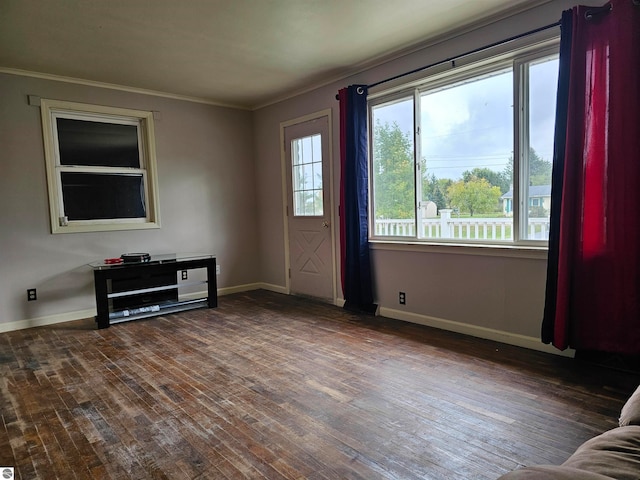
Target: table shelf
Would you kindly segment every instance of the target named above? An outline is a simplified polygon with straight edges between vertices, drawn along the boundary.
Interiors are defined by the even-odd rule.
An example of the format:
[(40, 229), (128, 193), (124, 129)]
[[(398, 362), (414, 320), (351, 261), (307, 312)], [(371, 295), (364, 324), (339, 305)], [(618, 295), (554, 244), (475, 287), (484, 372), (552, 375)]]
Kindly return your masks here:
[(208, 281), (200, 281), (196, 282), (191, 282), (177, 283), (169, 285), (154, 287), (140, 289), (114, 293), (110, 293), (106, 296), (109, 298), (118, 298), (140, 294), (147, 293), (169, 290), (173, 290), (178, 288), (206, 284)]

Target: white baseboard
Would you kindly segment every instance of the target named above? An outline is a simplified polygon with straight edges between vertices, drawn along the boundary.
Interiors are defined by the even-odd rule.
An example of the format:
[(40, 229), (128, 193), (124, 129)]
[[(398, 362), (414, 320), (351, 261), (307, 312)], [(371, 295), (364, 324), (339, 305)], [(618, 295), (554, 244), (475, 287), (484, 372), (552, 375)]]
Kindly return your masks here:
[(274, 293), (278, 293), (287, 295), (290, 293), (286, 287), (273, 284), (265, 283), (258, 283), (258, 288), (274, 292)]
[(562, 352), (551, 345), (543, 344), (539, 338), (522, 335), (484, 327), (408, 312), (384, 307), (380, 307), (378, 314), (381, 316), (409, 322), (463, 334), (475, 337), (499, 342), (511, 345), (567, 357), (573, 358), (575, 354), (575, 350), (569, 349)]
[[(470, 336), (530, 349), (561, 356), (573, 358), (576, 352), (572, 349), (561, 351), (551, 345), (547, 345), (541, 342), (539, 338), (532, 337), (479, 326), (425, 315), (379, 306), (376, 315), (425, 326), (437, 328)], [(335, 304), (339, 307), (344, 307), (344, 298), (337, 298)]]
[[(530, 349), (572, 358), (576, 352), (570, 349), (561, 351), (550, 345), (544, 344), (537, 338), (469, 324), (383, 307), (379, 307), (376, 314), (381, 316), (459, 333)], [(4, 323), (0, 323), (0, 333), (67, 322), (95, 317), (96, 313), (95, 308)], [(277, 293), (288, 294), (287, 287), (261, 282), (217, 289), (218, 296), (221, 296), (253, 290), (263, 289)], [(206, 291), (187, 294), (181, 297), (187, 299), (194, 299), (206, 297)], [(335, 306), (343, 307), (345, 302), (344, 298), (336, 298)]]
[[(561, 351), (550, 345), (543, 344), (539, 338), (531, 337), (469, 324), (439, 318), (415, 313), (398, 310), (385, 307), (378, 307), (376, 315), (394, 319), (427, 326), (480, 338), (499, 342), (507, 344), (562, 356), (573, 358), (575, 354), (575, 350), (569, 349)], [(336, 306), (343, 307), (345, 302), (344, 298), (339, 298), (335, 302)]]
[[(239, 285), (231, 287), (219, 288), (217, 292), (218, 297), (238, 293), (262, 289), (271, 291), (277, 293), (288, 294), (286, 287), (260, 282), (255, 283)], [(188, 299), (197, 299), (206, 297), (207, 293), (205, 290), (200, 292), (197, 292), (181, 295), (181, 298)]]
[[(0, 323), (0, 333), (31, 328), (38, 327), (96, 317), (96, 308), (84, 310), (62, 313), (4, 323)], [(266, 283), (253, 283), (229, 287), (221, 288), (217, 290), (218, 296), (222, 296), (247, 291), (262, 289), (284, 294), (288, 293), (285, 287)], [(181, 298), (186, 300), (203, 298), (207, 296), (207, 291), (202, 291), (181, 295)]]
[(38, 317), (6, 323), (0, 323), (0, 333), (31, 328), (44, 326), (78, 320), (95, 317), (97, 311), (95, 309), (89, 309), (77, 311)]

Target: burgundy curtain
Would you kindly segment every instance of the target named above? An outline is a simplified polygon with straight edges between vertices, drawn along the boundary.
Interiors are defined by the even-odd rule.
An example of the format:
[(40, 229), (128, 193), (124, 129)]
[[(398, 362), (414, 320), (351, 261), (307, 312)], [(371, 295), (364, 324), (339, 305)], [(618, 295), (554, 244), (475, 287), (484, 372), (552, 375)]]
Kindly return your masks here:
[(346, 158), (347, 114), (347, 87), (338, 91), (338, 99), (340, 103), (340, 108), (339, 112), (340, 120), (340, 168), (341, 166), (340, 183), (339, 216), (340, 224), (340, 254), (341, 276), (341, 285), (344, 297), (345, 286), (346, 264), (346, 224), (344, 211), (345, 197), (345, 187), (346, 167), (345, 156)]
[(541, 339), (561, 349), (571, 348), (634, 355), (640, 354), (640, 23), (640, 7), (636, 0), (613, 0), (600, 8), (577, 6), (563, 15), (560, 72), (556, 121), (564, 121), (565, 125), (556, 125), (550, 241), (546, 300)]

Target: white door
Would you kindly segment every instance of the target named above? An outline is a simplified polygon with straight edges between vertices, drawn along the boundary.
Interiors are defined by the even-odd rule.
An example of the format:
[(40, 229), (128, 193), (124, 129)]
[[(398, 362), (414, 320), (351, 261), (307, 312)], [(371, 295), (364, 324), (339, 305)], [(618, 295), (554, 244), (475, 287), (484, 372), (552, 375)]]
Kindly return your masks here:
[(287, 192), (287, 208), (290, 278), (290, 293), (313, 297), (333, 302), (334, 292), (334, 279), (330, 192), (329, 129), (329, 120), (327, 115), (311, 120), (284, 127)]

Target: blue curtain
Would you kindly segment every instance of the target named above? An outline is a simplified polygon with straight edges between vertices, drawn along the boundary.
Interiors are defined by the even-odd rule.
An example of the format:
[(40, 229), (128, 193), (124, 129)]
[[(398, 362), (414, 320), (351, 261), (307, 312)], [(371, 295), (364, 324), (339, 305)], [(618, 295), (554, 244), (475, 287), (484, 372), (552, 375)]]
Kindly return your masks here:
[(565, 10), (562, 15), (560, 28), (561, 34), (555, 126), (550, 219), (549, 242), (547, 272), (545, 304), (541, 335), (542, 342), (548, 344), (554, 342), (555, 317), (557, 298), (560, 240), (560, 225), (566, 144), (568, 110), (571, 50), (572, 46), (572, 26), (573, 14), (572, 10)]
[(372, 278), (368, 237), (368, 188), (367, 87), (362, 85), (353, 85), (339, 91), (340, 109), (341, 183), (340, 187), (341, 253), (342, 283), (346, 309), (374, 314), (377, 307), (373, 302)]

